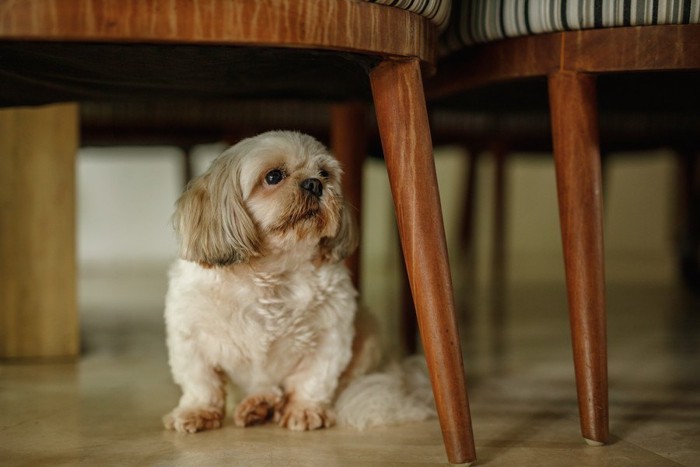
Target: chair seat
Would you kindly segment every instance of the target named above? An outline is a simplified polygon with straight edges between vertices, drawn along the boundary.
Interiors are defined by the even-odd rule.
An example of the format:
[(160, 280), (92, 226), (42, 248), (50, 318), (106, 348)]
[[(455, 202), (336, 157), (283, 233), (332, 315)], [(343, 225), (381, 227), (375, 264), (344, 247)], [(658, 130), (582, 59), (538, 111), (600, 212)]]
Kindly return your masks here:
[[(400, 8), (383, 7), (355, 1), (329, 2), (314, 0), (294, 2), (266, 2), (201, 0), (179, 4), (178, 11), (165, 21), (160, 11), (168, 11), (170, 3), (158, 0), (131, 5), (132, 14), (124, 14), (122, 1), (102, 0), (76, 13), (72, 2), (58, 2), (49, 15), (41, 4), (28, 1), (0, 7), (0, 81), (0, 106), (34, 105), (64, 101), (146, 99), (186, 97), (198, 99), (274, 98), (325, 99), (370, 98), (366, 74), (385, 57), (417, 57), (425, 69), (431, 69), (435, 61), (436, 20), (446, 14), (450, 1), (399, 2)], [(309, 28), (304, 25), (318, 16), (325, 21), (325, 28)], [(423, 17), (397, 10), (415, 8), (424, 3)], [(425, 19), (434, 16), (433, 25)]]
[(685, 24), (700, 23), (700, 0), (670, 0), (666, 1), (650, 0), (627, 1), (605, 0), (541, 0), (529, 2), (525, 0), (506, 0), (502, 2), (494, 2), (490, 0), (472, 0), (454, 3), (450, 22), (443, 39), (443, 46), (450, 51), (458, 49), (470, 44), (490, 42), (502, 39), (543, 33), (615, 27), (672, 24)]
[[(102, 100), (135, 101), (184, 98), (204, 100), (219, 99), (284, 98), (335, 100), (351, 97), (370, 100), (371, 94), (365, 71), (376, 63), (378, 59), (363, 55), (314, 50), (293, 50), (289, 49), (158, 44), (3, 42), (0, 46), (0, 55), (4, 63), (0, 73), (3, 85), (0, 89), (0, 106), (35, 105), (61, 101), (98, 101)], [(179, 73), (164, 73), (169, 69), (176, 69)]]

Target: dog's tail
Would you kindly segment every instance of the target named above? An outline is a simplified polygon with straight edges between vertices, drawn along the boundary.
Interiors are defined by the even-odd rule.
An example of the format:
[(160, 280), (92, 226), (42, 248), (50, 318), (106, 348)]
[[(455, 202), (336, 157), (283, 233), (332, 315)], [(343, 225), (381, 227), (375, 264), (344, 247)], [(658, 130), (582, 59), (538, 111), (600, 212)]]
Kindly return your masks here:
[(353, 427), (359, 429), (409, 422), (423, 421), (436, 416), (433, 395), (425, 361), (422, 356), (412, 356), (399, 363), (393, 363), (382, 371), (356, 377), (342, 391), (336, 400), (335, 408), (339, 425)]

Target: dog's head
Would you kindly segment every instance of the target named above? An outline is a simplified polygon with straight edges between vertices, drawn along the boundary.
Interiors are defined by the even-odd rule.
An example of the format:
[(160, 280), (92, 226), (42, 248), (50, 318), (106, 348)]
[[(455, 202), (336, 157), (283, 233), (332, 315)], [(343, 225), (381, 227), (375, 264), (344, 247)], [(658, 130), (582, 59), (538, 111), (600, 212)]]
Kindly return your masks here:
[(318, 246), (316, 257), (324, 261), (339, 261), (351, 254), (357, 244), (353, 223), (342, 197), (340, 179), (342, 171), (339, 164), (322, 144), (309, 136), (298, 133), (277, 131), (265, 133), (242, 141), (227, 150), (214, 160), (206, 172), (192, 181), (177, 202), (174, 223), (179, 237), (181, 258), (209, 266), (221, 266), (244, 262), (277, 251), (291, 251), (301, 242)]

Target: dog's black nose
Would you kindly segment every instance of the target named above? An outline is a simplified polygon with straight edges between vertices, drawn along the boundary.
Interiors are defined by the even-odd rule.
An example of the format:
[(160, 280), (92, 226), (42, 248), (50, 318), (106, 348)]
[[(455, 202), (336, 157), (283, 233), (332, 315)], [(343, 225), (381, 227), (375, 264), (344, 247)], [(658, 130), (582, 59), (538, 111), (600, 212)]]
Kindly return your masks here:
[(319, 179), (315, 178), (310, 178), (302, 181), (300, 187), (317, 197), (321, 197), (323, 191), (323, 187), (322, 183)]

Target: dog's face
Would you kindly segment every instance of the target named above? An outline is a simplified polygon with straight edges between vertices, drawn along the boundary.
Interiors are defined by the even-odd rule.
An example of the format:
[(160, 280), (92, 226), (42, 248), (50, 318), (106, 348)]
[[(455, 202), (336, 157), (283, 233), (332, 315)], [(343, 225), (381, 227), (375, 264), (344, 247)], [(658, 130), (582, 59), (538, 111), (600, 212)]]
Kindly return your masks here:
[(340, 182), (341, 170), (338, 163), (319, 142), (309, 136), (291, 132), (269, 132), (239, 142), (217, 158), (206, 173), (192, 181), (178, 201), (175, 216), (175, 227), (180, 237), (182, 258), (206, 265), (219, 266), (242, 262), (274, 252), (293, 250), (300, 242), (317, 246), (317, 258), (326, 261), (339, 261), (354, 250), (356, 243), (352, 221), (343, 201)]

